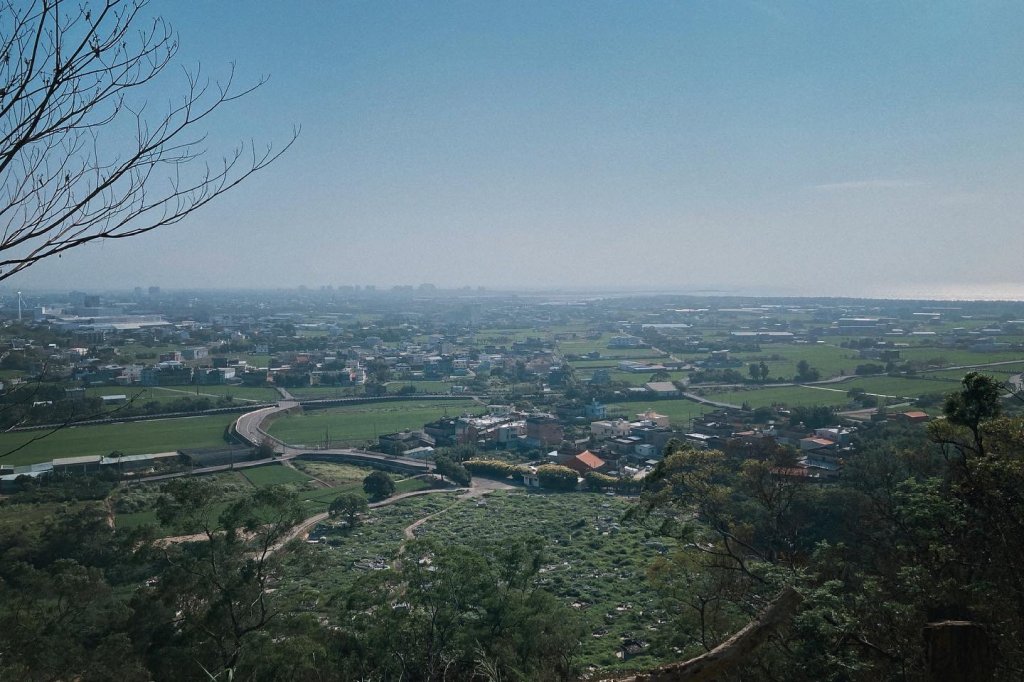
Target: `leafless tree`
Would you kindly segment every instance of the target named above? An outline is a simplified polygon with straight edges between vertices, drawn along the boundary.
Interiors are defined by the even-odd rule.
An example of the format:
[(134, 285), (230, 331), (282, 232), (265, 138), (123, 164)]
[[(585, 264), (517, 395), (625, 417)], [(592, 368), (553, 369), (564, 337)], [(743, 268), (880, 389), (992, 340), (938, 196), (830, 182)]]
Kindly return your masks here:
[(177, 222), (277, 159), (295, 140), (296, 131), (282, 148), (242, 143), (214, 163), (208, 160), (203, 127), (214, 111), (259, 87), (265, 79), (243, 89), (235, 86), (233, 66), (223, 82), (210, 81), (199, 68), (184, 70), (181, 91), (159, 107), (152, 100), (170, 73), (179, 47), (176, 33), (163, 18), (146, 18), (146, 0), (0, 0), (0, 281), (42, 260), (96, 240), (131, 237)]

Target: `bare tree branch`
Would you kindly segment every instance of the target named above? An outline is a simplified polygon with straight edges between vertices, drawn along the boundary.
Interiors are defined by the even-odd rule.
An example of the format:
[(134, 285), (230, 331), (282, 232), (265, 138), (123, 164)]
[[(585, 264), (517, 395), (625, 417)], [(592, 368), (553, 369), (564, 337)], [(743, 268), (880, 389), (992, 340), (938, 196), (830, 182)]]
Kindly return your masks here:
[(281, 148), (242, 142), (216, 162), (206, 161), (205, 136), (198, 127), (222, 106), (248, 94), (265, 82), (265, 77), (247, 89), (235, 86), (233, 65), (224, 82), (210, 81), (199, 68), (184, 71), (184, 92), (169, 102), (162, 113), (153, 114), (141, 91), (165, 73), (177, 54), (179, 40), (169, 24), (158, 17), (144, 24), (143, 12), (148, 0), (104, 0), (96, 9), (62, 0), (35, 0), (25, 5), (8, 0), (0, 5), (0, 282), (37, 262), (99, 239), (122, 239), (174, 224), (276, 160), (296, 139), (298, 129)]

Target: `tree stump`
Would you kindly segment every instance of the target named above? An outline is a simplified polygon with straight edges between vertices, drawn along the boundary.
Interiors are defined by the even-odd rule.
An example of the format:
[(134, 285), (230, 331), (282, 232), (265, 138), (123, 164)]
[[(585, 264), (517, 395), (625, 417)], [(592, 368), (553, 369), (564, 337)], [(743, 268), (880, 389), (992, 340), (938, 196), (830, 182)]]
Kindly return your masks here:
[(929, 678), (933, 682), (984, 682), (994, 678), (994, 663), (988, 634), (982, 625), (968, 621), (947, 620), (927, 624), (924, 629)]

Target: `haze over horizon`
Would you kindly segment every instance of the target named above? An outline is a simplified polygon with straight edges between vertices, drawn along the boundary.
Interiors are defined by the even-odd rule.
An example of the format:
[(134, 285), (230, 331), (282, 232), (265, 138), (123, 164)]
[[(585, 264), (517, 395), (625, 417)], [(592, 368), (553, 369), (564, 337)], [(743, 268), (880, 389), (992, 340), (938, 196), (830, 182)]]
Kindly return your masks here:
[[(303, 129), (295, 146), (273, 166), (181, 224), (133, 239), (92, 245), (40, 264), (5, 283), (9, 289), (216, 288), (433, 283), (441, 287), (721, 290), (770, 295), (911, 298), (1024, 298), (1020, 266), (1024, 138), (1021, 129), (1024, 12), (1011, 2), (827, 5), (809, 2), (777, 4), (751, 1), (736, 3), (317, 3), (304, 12), (284, 3), (154, 4), (181, 34), (180, 64), (202, 63), (204, 73), (223, 76), (234, 60), (242, 84), (269, 73), (271, 81), (211, 123), (209, 148), (226, 150), (239, 139), (285, 142), (294, 123)], [(175, 92), (150, 94), (155, 107)]]

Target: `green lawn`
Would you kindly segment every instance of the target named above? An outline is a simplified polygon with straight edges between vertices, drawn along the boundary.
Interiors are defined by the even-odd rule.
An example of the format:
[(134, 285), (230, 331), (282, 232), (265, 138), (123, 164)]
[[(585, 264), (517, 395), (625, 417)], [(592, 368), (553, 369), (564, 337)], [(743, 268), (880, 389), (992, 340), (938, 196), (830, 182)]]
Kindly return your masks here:
[[(0, 458), (4, 464), (21, 465), (48, 461), (54, 458), (99, 455), (107, 455), (116, 450), (129, 454), (140, 454), (164, 452), (187, 448), (215, 447), (224, 445), (224, 428), (232, 422), (232, 415), (210, 416), (155, 420), (88, 426), (74, 426), (61, 429), (34, 442), (22, 449)], [(49, 432), (45, 431), (29, 431), (25, 432), (0, 433), (0, 453), (6, 453)]]
[(240, 472), (253, 486), (260, 487), (295, 483), (300, 484), (310, 481), (309, 477), (300, 471), (280, 464), (271, 464), (272, 465), (241, 469)]
[(289, 443), (300, 444), (320, 443), (328, 434), (332, 445), (359, 444), (375, 439), (377, 435), (408, 429), (421, 428), (425, 422), (434, 420), (446, 414), (456, 416), (468, 411), (478, 413), (484, 410), (471, 400), (442, 400), (428, 401), (405, 400), (338, 407), (321, 410), (312, 410), (296, 415), (287, 415), (274, 421), (269, 430), (271, 434)]

